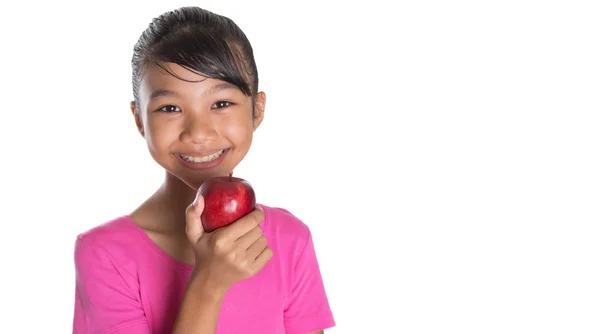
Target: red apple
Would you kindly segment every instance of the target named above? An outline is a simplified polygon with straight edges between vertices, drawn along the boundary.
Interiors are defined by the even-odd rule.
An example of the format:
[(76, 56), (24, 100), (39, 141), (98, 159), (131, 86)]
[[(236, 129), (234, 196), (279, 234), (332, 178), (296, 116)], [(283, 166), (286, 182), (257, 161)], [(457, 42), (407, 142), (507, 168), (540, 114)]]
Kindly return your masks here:
[(230, 224), (246, 215), (255, 209), (256, 205), (255, 192), (247, 180), (231, 176), (216, 177), (205, 181), (198, 190), (199, 194), (204, 197), (205, 205), (204, 209), (201, 215), (201, 220), (205, 231), (210, 232)]

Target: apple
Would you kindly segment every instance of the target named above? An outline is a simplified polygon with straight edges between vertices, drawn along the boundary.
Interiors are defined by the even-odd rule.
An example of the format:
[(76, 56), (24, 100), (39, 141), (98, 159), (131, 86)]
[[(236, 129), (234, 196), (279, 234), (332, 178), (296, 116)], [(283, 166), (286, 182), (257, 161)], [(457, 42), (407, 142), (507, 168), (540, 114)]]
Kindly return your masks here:
[(227, 226), (253, 211), (256, 206), (255, 192), (249, 182), (241, 178), (230, 176), (215, 177), (204, 182), (198, 190), (198, 193), (204, 197), (205, 206), (201, 215), (201, 219), (205, 232), (211, 232), (222, 227)]

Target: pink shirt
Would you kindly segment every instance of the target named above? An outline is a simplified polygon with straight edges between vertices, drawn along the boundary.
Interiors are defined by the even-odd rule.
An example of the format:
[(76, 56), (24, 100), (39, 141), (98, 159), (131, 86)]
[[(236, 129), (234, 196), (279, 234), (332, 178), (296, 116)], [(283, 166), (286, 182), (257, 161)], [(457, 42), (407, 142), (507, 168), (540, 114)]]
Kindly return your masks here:
[[(126, 333), (130, 334), (171, 333), (192, 267), (169, 256), (161, 249), (127, 216), (123, 216), (96, 227), (78, 236), (75, 246), (76, 285), (73, 333)], [(294, 334), (316, 331), (335, 326), (322, 280), (309, 228), (287, 210), (260, 205), (265, 217), (261, 225), (274, 255), (267, 265), (256, 275), (231, 287), (222, 304), (216, 333), (273, 334), (285, 333)]]

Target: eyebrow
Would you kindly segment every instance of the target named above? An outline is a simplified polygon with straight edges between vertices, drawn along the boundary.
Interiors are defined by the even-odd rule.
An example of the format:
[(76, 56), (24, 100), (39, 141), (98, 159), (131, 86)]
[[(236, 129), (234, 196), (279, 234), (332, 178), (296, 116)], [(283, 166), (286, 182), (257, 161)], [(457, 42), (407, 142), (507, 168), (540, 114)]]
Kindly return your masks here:
[(164, 90), (160, 89), (162, 90), (157, 90), (152, 92), (149, 97), (149, 100), (152, 100), (159, 97), (166, 96), (178, 96), (180, 95), (176, 92), (168, 90)]
[(217, 92), (220, 91), (230, 89), (238, 89), (238, 87), (228, 82), (225, 82), (221, 83), (212, 87), (208, 92), (208, 94), (212, 94)]
[[(238, 89), (238, 87), (230, 83), (226, 82), (225, 83), (221, 83), (214, 86), (209, 89), (205, 94), (213, 94), (220, 91), (230, 89)], [(150, 94), (149, 99), (149, 100), (153, 100), (153, 99), (164, 96), (179, 96), (181, 95), (177, 92), (164, 89), (161, 89), (154, 91)]]

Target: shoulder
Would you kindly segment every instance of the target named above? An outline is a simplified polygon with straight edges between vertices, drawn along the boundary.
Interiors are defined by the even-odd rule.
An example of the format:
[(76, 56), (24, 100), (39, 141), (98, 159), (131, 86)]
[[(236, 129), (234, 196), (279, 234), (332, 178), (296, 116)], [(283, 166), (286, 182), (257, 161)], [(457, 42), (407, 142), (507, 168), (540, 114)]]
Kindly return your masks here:
[(297, 255), (302, 252), (311, 237), (311, 232), (309, 226), (287, 209), (259, 204), (264, 213), (264, 220), (263, 227), (265, 234), (269, 240), (269, 245), (273, 248), (277, 248), (281, 250), (285, 249)]
[(306, 238), (310, 234), (310, 230), (307, 224), (305, 224), (302, 220), (286, 209), (278, 207), (273, 207), (261, 204), (259, 205), (264, 213), (265, 228), (275, 231), (282, 236)]
[(75, 243), (75, 254), (76, 260), (84, 261), (92, 257), (99, 257), (112, 262), (117, 261), (121, 258), (128, 257), (132, 254), (131, 250), (141, 240), (129, 216), (124, 215), (98, 225), (77, 235)]
[(130, 239), (135, 236), (134, 230), (132, 224), (134, 224), (127, 214), (105, 222), (78, 234), (77, 239), (85, 242), (86, 243), (98, 245), (107, 244), (117, 244), (124, 243), (131, 240)]

